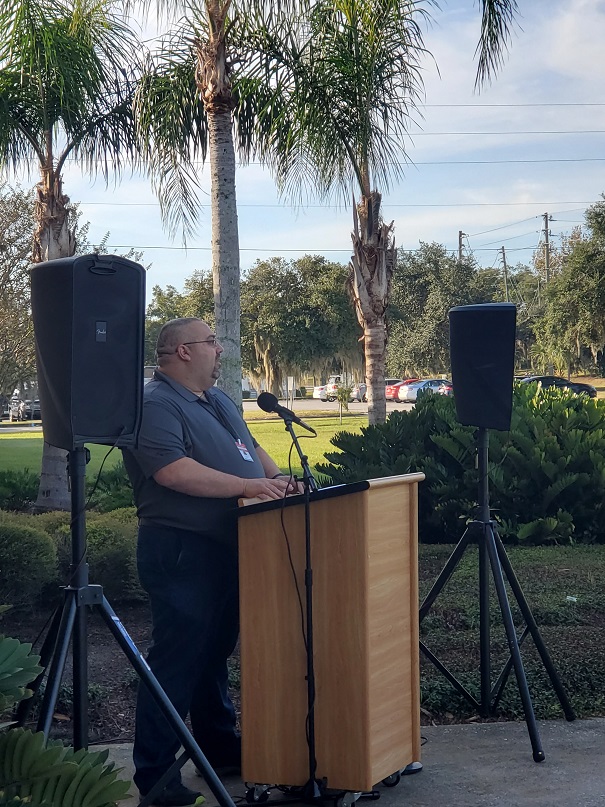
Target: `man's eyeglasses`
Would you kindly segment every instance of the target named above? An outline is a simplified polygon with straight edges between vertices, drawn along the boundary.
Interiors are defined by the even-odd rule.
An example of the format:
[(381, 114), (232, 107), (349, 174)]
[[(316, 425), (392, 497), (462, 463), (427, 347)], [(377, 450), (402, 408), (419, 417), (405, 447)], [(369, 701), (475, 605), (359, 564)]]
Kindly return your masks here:
[(180, 344), (187, 345), (205, 343), (209, 343), (213, 345), (214, 346), (216, 346), (217, 342), (217, 338), (214, 334), (213, 336), (205, 340), (198, 340), (182, 343)]
[[(206, 343), (210, 344), (214, 347), (216, 347), (218, 340), (215, 334), (209, 338), (205, 340), (195, 340), (179, 344), (186, 345), (199, 344)], [(158, 356), (168, 355), (172, 355), (178, 352), (178, 346), (177, 349), (169, 352), (163, 351), (157, 353)]]

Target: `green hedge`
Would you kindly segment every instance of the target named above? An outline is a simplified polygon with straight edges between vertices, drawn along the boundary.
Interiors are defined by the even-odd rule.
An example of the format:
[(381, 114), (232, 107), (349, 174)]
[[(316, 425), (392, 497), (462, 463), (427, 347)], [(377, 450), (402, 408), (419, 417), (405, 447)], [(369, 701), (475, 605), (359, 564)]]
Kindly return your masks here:
[[(507, 542), (526, 544), (571, 543), (605, 543), (605, 401), (576, 395), (566, 390), (541, 389), (534, 385), (515, 385), (511, 428), (509, 432), (490, 431), (489, 476), (490, 501), (493, 513), (500, 525), (500, 534)], [(414, 410), (393, 412), (385, 424), (363, 428), (361, 434), (339, 433), (331, 441), (339, 451), (325, 454), (328, 463), (317, 466), (329, 484), (421, 471), (427, 477), (419, 487), (419, 537), (424, 542), (453, 542), (459, 539), (468, 520), (476, 516), (478, 489), (474, 429), (458, 424), (453, 399), (437, 395), (421, 396)]]
[(31, 472), (27, 469), (16, 471), (0, 471), (0, 510), (19, 511), (26, 511), (32, 506), (36, 499), (39, 485), (39, 476)]
[[(119, 461), (114, 466), (102, 471), (96, 479), (87, 481), (88, 508), (94, 510), (105, 512), (119, 508), (134, 506), (132, 489), (123, 462)], [(4, 510), (20, 512), (30, 512), (36, 500), (39, 486), (39, 476), (26, 469), (18, 471), (0, 471), (0, 510)]]
[[(61, 586), (69, 582), (72, 547), (69, 512), (55, 512), (38, 515), (19, 513), (0, 513), (0, 589), (5, 599), (18, 607), (49, 604), (57, 600)], [(88, 513), (86, 520), (87, 557), (90, 582), (102, 585), (106, 596), (114, 602), (141, 600), (146, 596), (140, 586), (136, 568), (136, 544), (137, 524), (135, 508), (124, 508), (108, 513)]]
[(57, 553), (53, 540), (44, 530), (33, 526), (30, 520), (18, 514), (0, 513), (0, 589), (3, 601), (9, 602), (16, 607), (29, 607), (33, 605), (51, 589), (57, 578)]

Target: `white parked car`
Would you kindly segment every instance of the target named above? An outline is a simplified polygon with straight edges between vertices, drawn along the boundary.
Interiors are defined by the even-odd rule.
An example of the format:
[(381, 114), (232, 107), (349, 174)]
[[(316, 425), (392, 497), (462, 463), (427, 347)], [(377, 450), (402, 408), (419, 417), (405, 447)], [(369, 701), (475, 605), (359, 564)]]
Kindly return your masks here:
[(451, 385), (451, 383), (445, 379), (426, 379), (398, 387), (398, 400), (406, 402), (413, 402), (417, 400), (418, 394), (433, 393), (441, 392), (441, 388), (445, 385)]
[(332, 402), (336, 400), (336, 395), (338, 387), (341, 383), (341, 375), (334, 375), (329, 377), (327, 382), (325, 385), (314, 387), (313, 398), (317, 398), (323, 401), (328, 401)]
[(363, 402), (367, 401), (366, 392), (367, 388), (365, 383), (355, 383), (352, 388), (350, 401), (356, 402)]
[(322, 385), (313, 387), (313, 399), (319, 399), (323, 401), (327, 401), (326, 385)]
[[(315, 386), (313, 389), (313, 398), (331, 402), (336, 400), (339, 387), (346, 383), (343, 379), (341, 375), (334, 375), (329, 377), (325, 385)], [(353, 382), (350, 401), (357, 401), (361, 402), (366, 400), (366, 385), (362, 383)]]

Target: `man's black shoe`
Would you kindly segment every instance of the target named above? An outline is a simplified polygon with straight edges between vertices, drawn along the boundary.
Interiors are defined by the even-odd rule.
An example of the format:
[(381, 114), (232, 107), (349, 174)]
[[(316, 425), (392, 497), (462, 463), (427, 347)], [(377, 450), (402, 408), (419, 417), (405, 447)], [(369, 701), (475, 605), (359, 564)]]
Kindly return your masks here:
[(184, 807), (195, 804), (198, 797), (202, 795), (200, 792), (189, 789), (181, 783), (165, 788), (151, 803), (157, 807)]

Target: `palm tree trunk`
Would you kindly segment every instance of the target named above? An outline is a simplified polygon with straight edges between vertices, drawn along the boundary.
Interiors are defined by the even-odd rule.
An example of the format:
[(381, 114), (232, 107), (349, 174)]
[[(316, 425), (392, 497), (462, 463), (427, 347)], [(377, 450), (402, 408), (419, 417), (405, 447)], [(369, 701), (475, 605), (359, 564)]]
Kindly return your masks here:
[(69, 198), (63, 193), (61, 177), (56, 175), (52, 167), (43, 169), (41, 181), (36, 185), (36, 198), (34, 212), (36, 223), (33, 245), (33, 262), (37, 263), (58, 258), (72, 256), (75, 252), (75, 233), (70, 230), (68, 223), (68, 210)]
[(393, 236), (393, 223), (387, 225), (382, 222), (381, 211), (381, 195), (376, 191), (363, 195), (359, 203), (354, 206), (354, 230), (352, 234), (353, 252), (350, 265), (351, 273), (350, 279), (357, 317), (364, 333), (364, 348), (368, 405), (368, 420), (370, 425), (386, 421), (385, 371), (387, 334), (386, 315), (395, 261), (395, 248)]
[[(35, 206), (36, 229), (34, 234), (33, 259), (35, 263), (73, 255), (75, 251), (75, 235), (69, 228), (67, 210), (69, 199), (63, 192), (61, 177), (56, 175), (52, 166), (52, 158), (49, 158), (49, 165), (42, 170), (42, 178), (36, 187), (37, 196)], [(44, 441), (39, 489), (34, 511), (38, 513), (54, 510), (69, 510), (71, 506), (67, 467), (67, 452), (55, 447)]]
[(225, 41), (227, 18), (231, 0), (204, 0), (208, 17), (208, 39), (197, 43), (196, 81), (208, 118), (209, 153), (211, 181), (212, 252), (216, 334), (224, 348), (219, 386), (242, 408), (241, 338), (240, 333), (240, 270), (235, 178), (235, 153), (233, 141), (232, 112), (234, 104), (228, 66)]
[(233, 142), (231, 110), (225, 109), (208, 115), (209, 140), (209, 156), (211, 172), (212, 234), (212, 261), (216, 327), (217, 336), (225, 350), (221, 357), (222, 365), (219, 385), (240, 407), (242, 398), (241, 348), (240, 325), (240, 272), (238, 226), (235, 179), (235, 154)]
[(372, 425), (385, 422), (386, 418), (385, 375), (386, 351), (386, 325), (383, 317), (372, 325), (364, 326), (364, 348), (366, 364), (368, 411), (368, 423)]

